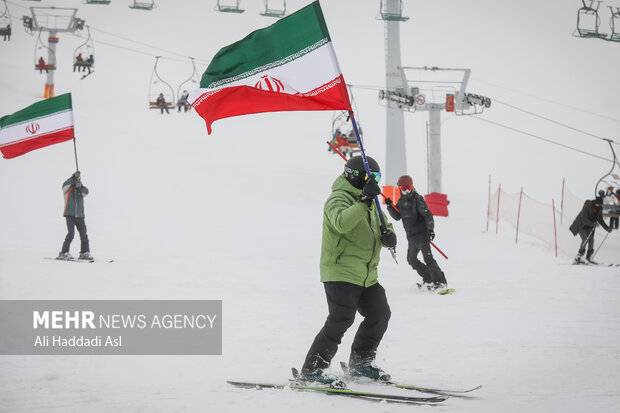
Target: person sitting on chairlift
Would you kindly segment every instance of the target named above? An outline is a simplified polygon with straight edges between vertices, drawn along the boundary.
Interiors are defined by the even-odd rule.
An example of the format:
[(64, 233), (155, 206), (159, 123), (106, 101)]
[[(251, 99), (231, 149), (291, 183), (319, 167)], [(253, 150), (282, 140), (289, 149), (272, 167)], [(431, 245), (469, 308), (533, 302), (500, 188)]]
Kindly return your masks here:
[(78, 71), (78, 72), (82, 70), (83, 64), (82, 66), (83, 61), (82, 54), (80, 53), (76, 56), (75, 61), (73, 67), (73, 72), (75, 72), (77, 67)]
[(4, 36), (3, 37), (3, 41), (7, 41), (8, 39), (10, 42), (11, 32), (11, 25), (9, 23), (5, 28), (1, 29), (0, 30), (0, 35)]
[(183, 93), (177, 102), (178, 112), (180, 112), (182, 108), (184, 108), (184, 112), (187, 112), (191, 107), (188, 100), (189, 94), (188, 90), (184, 90)]
[(41, 74), (44, 69), (48, 74), (48, 69), (44, 59), (43, 57), (40, 57), (37, 64), (36, 69), (40, 70), (40, 72)]
[(158, 107), (159, 107), (161, 111), (161, 115), (162, 113), (163, 115), (164, 109), (168, 115), (169, 113), (169, 112), (163, 93), (160, 93), (156, 101), (157, 108)]

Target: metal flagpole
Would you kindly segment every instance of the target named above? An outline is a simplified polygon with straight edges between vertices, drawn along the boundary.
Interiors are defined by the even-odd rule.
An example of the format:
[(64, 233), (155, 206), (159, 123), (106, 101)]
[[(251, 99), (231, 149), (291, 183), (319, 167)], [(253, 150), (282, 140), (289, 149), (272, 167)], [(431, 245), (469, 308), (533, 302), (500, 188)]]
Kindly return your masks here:
[[(355, 133), (357, 142), (359, 146), (365, 169), (368, 177), (371, 177), (371, 171), (369, 167), (367, 159), (363, 145), (358, 129), (357, 124), (355, 120), (353, 111), (349, 111), (349, 117), (352, 123), (353, 128)], [(378, 211), (380, 220), (381, 230), (382, 232), (387, 230), (387, 227), (379, 199), (376, 196), (374, 199), (376, 207)], [(388, 248), (392, 256), (396, 263), (398, 263), (396, 256), (396, 251), (395, 247), (391, 247), (393, 248)]]
[(73, 141), (74, 147), (74, 151), (76, 167), (76, 171), (79, 171), (78, 161), (76, 145), (76, 140), (74, 136)]

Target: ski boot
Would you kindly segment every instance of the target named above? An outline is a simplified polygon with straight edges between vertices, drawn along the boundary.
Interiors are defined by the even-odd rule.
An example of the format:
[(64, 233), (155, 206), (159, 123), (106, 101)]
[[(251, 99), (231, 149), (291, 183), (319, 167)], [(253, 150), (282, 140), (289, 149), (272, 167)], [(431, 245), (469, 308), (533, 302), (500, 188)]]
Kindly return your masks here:
[(432, 292), (436, 292), (444, 289), (447, 288), (447, 283), (441, 283), (435, 282), (437, 283), (429, 284), (428, 286), (428, 290)]
[(380, 368), (372, 364), (367, 365), (359, 366), (349, 366), (348, 372), (351, 377), (356, 378), (368, 378), (375, 381), (380, 381), (389, 382), (392, 377)]
[(80, 261), (81, 260), (94, 261), (94, 258), (91, 254), (90, 256), (90, 252), (86, 251), (88, 252), (81, 252), (79, 256)]
[(586, 262), (583, 258), (583, 255), (585, 251), (579, 251), (573, 262), (573, 264), (586, 264)]
[(71, 256), (69, 252), (60, 252), (58, 256), (55, 258), (58, 260), (73, 260), (74, 258), (75, 257)]
[(306, 386), (319, 385), (331, 388), (346, 388), (346, 383), (345, 383), (333, 374), (327, 373), (323, 370), (319, 369), (312, 371), (306, 371), (302, 370), (301, 374), (295, 369), (293, 369), (293, 385), (302, 386)]
[(587, 262), (594, 265), (598, 265), (598, 262), (595, 262), (592, 258), (593, 253), (594, 251), (593, 249), (589, 249), (587, 252), (586, 257)]

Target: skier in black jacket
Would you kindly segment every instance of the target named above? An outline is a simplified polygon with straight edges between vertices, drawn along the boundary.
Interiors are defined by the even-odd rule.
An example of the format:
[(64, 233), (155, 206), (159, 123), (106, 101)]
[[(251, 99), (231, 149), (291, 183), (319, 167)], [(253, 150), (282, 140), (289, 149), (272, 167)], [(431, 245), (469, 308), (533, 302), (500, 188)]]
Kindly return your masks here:
[(587, 243), (587, 252), (586, 259), (588, 262), (595, 263), (591, 258), (594, 251), (594, 234), (596, 223), (600, 224), (606, 231), (611, 232), (612, 230), (605, 222), (602, 215), (603, 207), (602, 197), (598, 196), (593, 200), (589, 200), (585, 201), (581, 211), (577, 216), (572, 224), (569, 228), (572, 233), (575, 237), (578, 233), (582, 240), (578, 253), (574, 261), (576, 263), (583, 263), (583, 255), (586, 250)]
[[(444, 274), (437, 263), (432, 254), (430, 243), (435, 237), (433, 216), (422, 195), (418, 194), (413, 186), (413, 181), (410, 176), (404, 175), (399, 178), (397, 183), (400, 190), (401, 196), (397, 203), (395, 208), (390, 198), (385, 199), (388, 211), (392, 218), (396, 220), (402, 220), (409, 244), (407, 256), (407, 261), (418, 273), (423, 278), (423, 282), (431, 290), (441, 289), (448, 285)], [(424, 263), (417, 259), (417, 254), (422, 251)]]

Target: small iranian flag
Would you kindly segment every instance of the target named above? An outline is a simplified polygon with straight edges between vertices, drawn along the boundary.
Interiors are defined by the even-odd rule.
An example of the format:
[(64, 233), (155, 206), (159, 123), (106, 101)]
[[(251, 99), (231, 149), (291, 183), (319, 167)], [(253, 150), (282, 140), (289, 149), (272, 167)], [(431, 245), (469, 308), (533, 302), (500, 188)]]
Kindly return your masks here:
[(351, 110), (347, 89), (329, 35), (319, 2), (317, 1), (265, 28), (255, 31), (242, 40), (221, 49), (212, 60), (202, 77), (199, 89), (190, 93), (189, 99), (198, 114), (206, 120), (208, 133), (211, 134), (211, 124), (218, 119), (246, 114), (277, 111), (318, 110)]
[(19, 156), (36, 149), (73, 139), (74, 135), (74, 128), (71, 93), (41, 101), (10, 115), (0, 118), (0, 150), (4, 158), (10, 159)]

